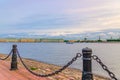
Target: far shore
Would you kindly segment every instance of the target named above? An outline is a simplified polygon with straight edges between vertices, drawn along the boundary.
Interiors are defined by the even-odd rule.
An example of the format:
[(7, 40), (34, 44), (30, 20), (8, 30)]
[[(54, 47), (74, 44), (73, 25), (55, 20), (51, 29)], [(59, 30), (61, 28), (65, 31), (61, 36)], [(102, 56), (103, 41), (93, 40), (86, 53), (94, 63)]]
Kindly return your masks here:
[[(62, 42), (0, 42), (1, 43), (64, 43), (68, 44), (70, 43)], [(72, 43), (120, 43), (120, 42), (69, 42)]]
[[(38, 61), (32, 59), (28, 59), (24, 58), (23, 60), (25, 63), (29, 68), (30, 69), (34, 72), (40, 74), (48, 74), (57, 70), (61, 68), (61, 66), (59, 66), (47, 63)], [(82, 75), (82, 71), (78, 69), (72, 68), (67, 68), (67, 69), (58, 74), (54, 76), (48, 77), (50, 80), (81, 80)], [(109, 80), (111, 79), (98, 75), (94, 74), (94, 76), (93, 74), (94, 80)], [(0, 58), (3, 58), (7, 56), (6, 54), (0, 54)], [(23, 66), (19, 60), (18, 58), (18, 69), (19, 71), (19, 66)], [(9, 58), (5, 61), (11, 61), (11, 58)]]

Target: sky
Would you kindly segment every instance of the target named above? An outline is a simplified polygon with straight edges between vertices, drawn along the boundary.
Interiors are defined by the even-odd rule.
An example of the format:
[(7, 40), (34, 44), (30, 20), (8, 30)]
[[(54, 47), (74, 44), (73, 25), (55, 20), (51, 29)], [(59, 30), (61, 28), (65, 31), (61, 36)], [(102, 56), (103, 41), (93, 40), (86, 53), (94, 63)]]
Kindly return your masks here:
[[(54, 36), (74, 34), (81, 34), (89, 32), (101, 32), (106, 30), (110, 30), (109, 34), (111, 33), (115, 35), (113, 31), (116, 29), (116, 30), (120, 30), (120, 0), (0, 0), (0, 34), (9, 34), (6, 36), (15, 36), (15, 34), (20, 34), (22, 33), (30, 35), (43, 35)], [(118, 31), (117, 34), (119, 33), (120, 31)]]

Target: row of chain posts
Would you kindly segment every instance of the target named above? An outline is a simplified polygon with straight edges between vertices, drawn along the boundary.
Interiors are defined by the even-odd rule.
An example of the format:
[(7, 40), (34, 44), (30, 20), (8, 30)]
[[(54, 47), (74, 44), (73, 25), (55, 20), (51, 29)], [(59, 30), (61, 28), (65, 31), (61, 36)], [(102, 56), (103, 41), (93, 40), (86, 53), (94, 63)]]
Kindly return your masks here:
[[(16, 52), (19, 58), (23, 65), (28, 71), (34, 75), (41, 77), (47, 77), (55, 75), (61, 72), (71, 65), (71, 64), (77, 60), (77, 59), (82, 57), (82, 54), (81, 53), (77, 53), (75, 57), (73, 57), (71, 61), (70, 61), (64, 66), (58, 70), (53, 72), (49, 74), (41, 75), (43, 74), (38, 74), (30, 70), (26, 65), (22, 59), (20, 55), (18, 50), (17, 49), (16, 47)], [(111, 72), (108, 68), (101, 60), (98, 56), (94, 55), (90, 57), (92, 58), (92, 59), (99, 63), (104, 70), (108, 73), (112, 80), (118, 80), (115, 76), (115, 74)], [(5, 60), (10, 57), (13, 52), (13, 48), (8, 55), (4, 58), (0, 58), (0, 60)]]

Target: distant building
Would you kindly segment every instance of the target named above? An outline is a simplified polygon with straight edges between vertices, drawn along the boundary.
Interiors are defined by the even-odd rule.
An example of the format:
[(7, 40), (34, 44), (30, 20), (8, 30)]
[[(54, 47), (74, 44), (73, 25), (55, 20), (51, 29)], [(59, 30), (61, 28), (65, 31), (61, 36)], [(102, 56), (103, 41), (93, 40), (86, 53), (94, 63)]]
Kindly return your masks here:
[(41, 42), (41, 39), (35, 39), (35, 42)]
[(23, 38), (19, 39), (19, 42), (35, 42), (35, 39), (29, 38)]
[(7, 42), (7, 40), (2, 38), (0, 38), (0, 42)]
[(26, 42), (30, 43), (31, 41), (31, 43), (36, 42), (64, 42), (64, 40), (62, 39), (51, 39), (45, 38), (39, 39), (27, 38), (22, 38), (18, 39), (14, 38), (8, 38), (2, 39), (1, 37), (0, 42), (23, 42), (28, 43)]
[(41, 41), (39, 42), (64, 42), (64, 40), (62, 39), (50, 39), (44, 38), (39, 40)]
[(5, 38), (6, 42), (19, 42), (19, 40), (15, 38)]

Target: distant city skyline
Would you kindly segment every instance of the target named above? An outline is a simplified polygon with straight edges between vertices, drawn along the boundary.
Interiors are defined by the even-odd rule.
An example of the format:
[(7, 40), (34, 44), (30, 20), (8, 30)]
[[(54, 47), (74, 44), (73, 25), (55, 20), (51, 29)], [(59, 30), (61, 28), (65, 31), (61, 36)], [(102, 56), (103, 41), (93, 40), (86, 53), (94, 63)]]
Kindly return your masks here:
[[(19, 0), (21, 1), (15, 0), (0, 0), (0, 11), (1, 9), (0, 18), (0, 37), (55, 37), (66, 38), (66, 37), (70, 38), (74, 38), (78, 39), (89, 35), (90, 37), (95, 38), (99, 36), (100, 35), (105, 37), (106, 35), (109, 39), (110, 36), (112, 36), (116, 38), (120, 36), (120, 0), (33, 0)], [(91, 34), (95, 33), (94, 34), (94, 35)]]

